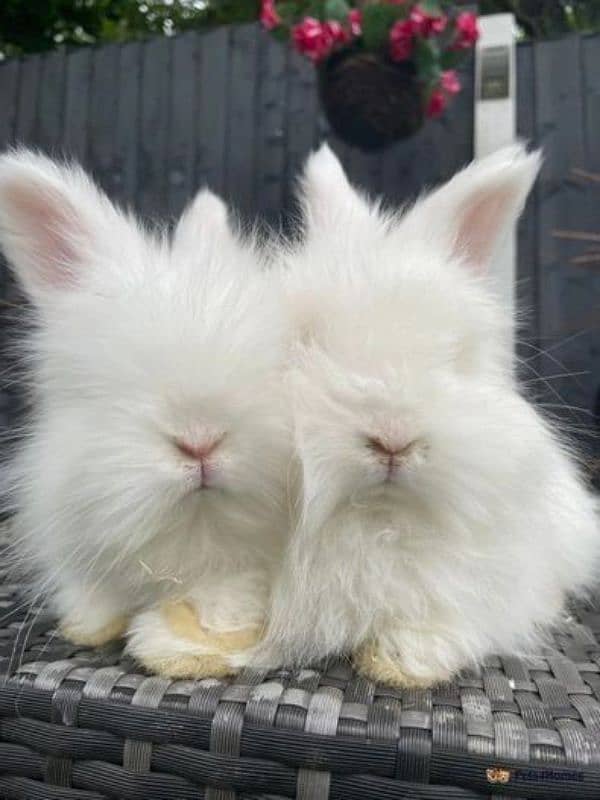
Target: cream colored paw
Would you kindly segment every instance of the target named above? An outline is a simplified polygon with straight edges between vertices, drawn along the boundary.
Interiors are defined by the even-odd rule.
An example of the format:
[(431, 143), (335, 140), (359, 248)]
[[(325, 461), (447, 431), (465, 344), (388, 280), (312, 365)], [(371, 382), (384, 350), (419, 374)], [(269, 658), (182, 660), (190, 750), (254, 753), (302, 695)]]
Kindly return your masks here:
[(145, 668), (150, 672), (170, 678), (195, 679), (210, 677), (218, 678), (236, 675), (237, 669), (229, 664), (222, 656), (216, 654), (206, 655), (181, 654), (167, 657), (153, 657), (149, 655), (138, 658)]
[(202, 626), (197, 608), (189, 601), (172, 601), (162, 606), (139, 614), (133, 621), (128, 634), (128, 651), (150, 671), (174, 678), (222, 677), (236, 674), (240, 667), (247, 662), (249, 653), (260, 637), (262, 628), (255, 626), (233, 630), (220, 631)]
[(256, 627), (220, 632), (202, 626), (195, 608), (188, 601), (178, 601), (165, 604), (161, 609), (161, 613), (174, 635), (201, 645), (220, 654), (225, 655), (247, 650), (255, 645), (259, 640), (262, 628)]
[(64, 638), (78, 645), (89, 647), (98, 647), (123, 637), (127, 629), (128, 624), (128, 620), (124, 615), (113, 619), (105, 625), (95, 630), (88, 630), (80, 624), (70, 622), (68, 619), (63, 621), (59, 626), (60, 635)]
[(404, 671), (400, 660), (394, 660), (380, 650), (375, 643), (369, 643), (362, 646), (354, 655), (354, 665), (359, 672), (369, 679), (399, 688), (428, 688), (435, 684), (447, 679), (450, 675), (435, 675), (431, 674), (415, 675)]

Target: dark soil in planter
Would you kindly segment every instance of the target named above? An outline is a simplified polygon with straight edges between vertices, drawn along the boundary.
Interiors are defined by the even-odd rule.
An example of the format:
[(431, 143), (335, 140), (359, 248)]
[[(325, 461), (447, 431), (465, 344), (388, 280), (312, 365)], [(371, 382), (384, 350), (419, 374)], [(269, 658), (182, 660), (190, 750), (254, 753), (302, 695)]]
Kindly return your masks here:
[(321, 100), (332, 129), (343, 140), (366, 151), (381, 149), (400, 139), (410, 137), (423, 125), (424, 115), (422, 90), (417, 80), (414, 64), (410, 61), (397, 63), (391, 61), (382, 55), (349, 49), (333, 54), (321, 67), (319, 73), (319, 84)]

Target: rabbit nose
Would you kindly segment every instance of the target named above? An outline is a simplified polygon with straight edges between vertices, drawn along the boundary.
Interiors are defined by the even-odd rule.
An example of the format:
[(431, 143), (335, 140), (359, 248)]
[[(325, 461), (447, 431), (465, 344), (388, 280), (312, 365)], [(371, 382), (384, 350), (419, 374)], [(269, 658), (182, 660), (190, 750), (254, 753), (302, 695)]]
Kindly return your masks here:
[(176, 446), (182, 455), (191, 460), (201, 462), (208, 458), (215, 452), (222, 442), (224, 438), (224, 434), (220, 434), (212, 437), (196, 440), (180, 439), (176, 441)]
[(414, 444), (414, 440), (400, 439), (385, 439), (377, 437), (367, 436), (367, 447), (379, 456), (387, 460), (400, 456), (408, 454)]

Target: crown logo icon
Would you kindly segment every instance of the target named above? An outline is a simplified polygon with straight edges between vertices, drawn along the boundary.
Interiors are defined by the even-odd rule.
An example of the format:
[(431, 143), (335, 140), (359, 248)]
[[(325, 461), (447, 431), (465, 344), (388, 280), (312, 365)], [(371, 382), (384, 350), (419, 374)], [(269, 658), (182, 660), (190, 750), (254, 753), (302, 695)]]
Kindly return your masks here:
[(486, 769), (486, 773), (487, 779), (489, 783), (498, 784), (504, 784), (508, 783), (511, 777), (511, 770), (509, 769), (498, 767), (493, 767)]

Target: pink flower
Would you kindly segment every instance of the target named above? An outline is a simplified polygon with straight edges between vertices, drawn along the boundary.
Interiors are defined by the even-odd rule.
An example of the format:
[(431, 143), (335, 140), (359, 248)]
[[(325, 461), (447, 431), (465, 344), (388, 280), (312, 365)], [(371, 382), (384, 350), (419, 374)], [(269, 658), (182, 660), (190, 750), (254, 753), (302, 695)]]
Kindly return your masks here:
[(362, 11), (359, 9), (354, 9), (349, 12), (348, 18), (350, 25), (350, 30), (353, 37), (359, 37), (362, 33)]
[(271, 30), (277, 27), (281, 23), (281, 19), (275, 7), (275, 0), (262, 0), (262, 4), (260, 16), (260, 20), (262, 24), (267, 30)]
[(440, 88), (448, 95), (454, 95), (461, 91), (461, 83), (455, 70), (448, 70), (443, 72), (442, 72), (440, 84)]
[(328, 44), (329, 49), (335, 45), (346, 44), (351, 38), (349, 33), (338, 21), (326, 21), (323, 25), (323, 35)]
[(305, 17), (303, 21), (292, 28), (292, 39), (297, 50), (314, 62), (318, 62), (328, 54), (329, 49), (322, 25), (320, 21), (312, 17)]
[(395, 61), (401, 61), (406, 60), (412, 56), (415, 31), (415, 27), (412, 19), (396, 21), (390, 32), (390, 52), (391, 58)]
[(436, 89), (431, 93), (426, 110), (427, 117), (432, 118), (439, 117), (445, 109), (447, 102), (447, 98), (441, 89)]
[(415, 29), (415, 33), (425, 38), (440, 34), (445, 29), (447, 22), (447, 16), (432, 16), (423, 11), (420, 6), (416, 5), (411, 12), (410, 17)]
[(305, 17), (302, 22), (292, 28), (292, 38), (297, 50), (316, 63), (327, 57), (335, 46), (346, 44), (350, 39), (350, 33), (337, 21), (327, 21), (323, 23), (312, 17)]
[(479, 30), (478, 26), (477, 15), (471, 12), (463, 12), (458, 15), (455, 22), (456, 32), (456, 38), (453, 47), (456, 49), (468, 49), (474, 46), (479, 37)]
[(437, 17), (429, 17), (429, 30), (432, 35), (437, 35), (441, 33), (445, 30), (448, 20), (446, 16), (442, 15)]

